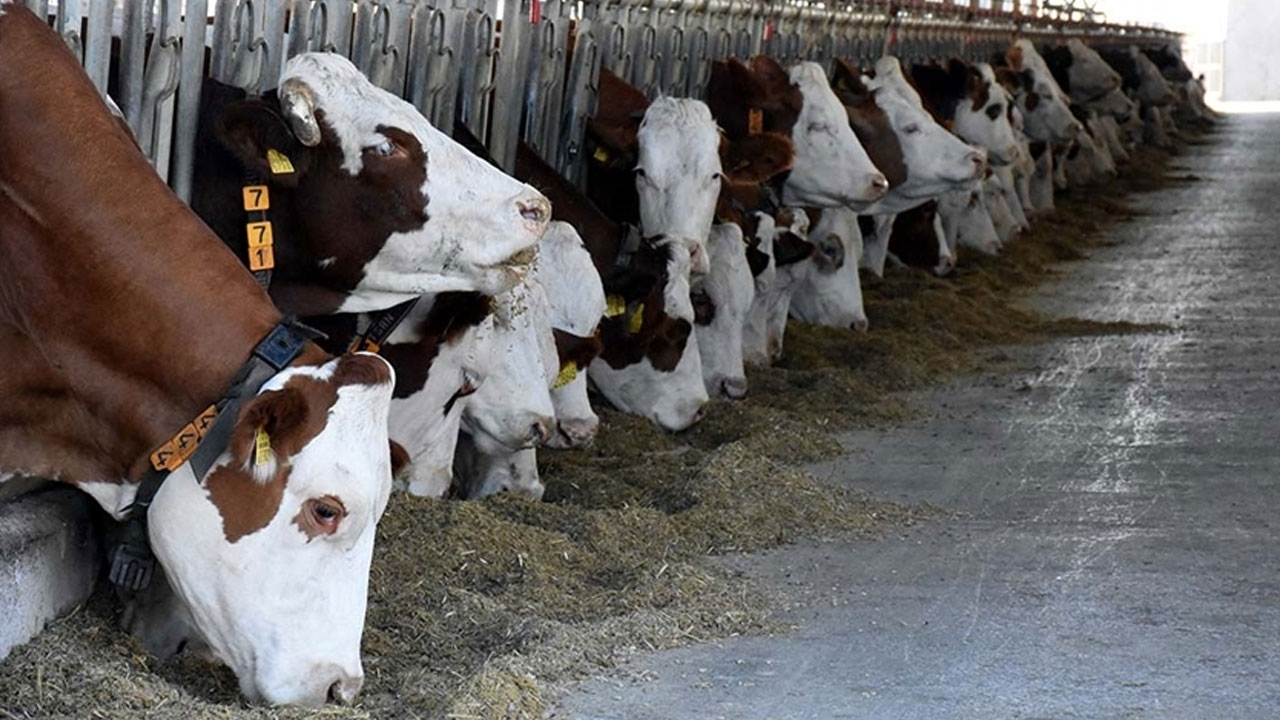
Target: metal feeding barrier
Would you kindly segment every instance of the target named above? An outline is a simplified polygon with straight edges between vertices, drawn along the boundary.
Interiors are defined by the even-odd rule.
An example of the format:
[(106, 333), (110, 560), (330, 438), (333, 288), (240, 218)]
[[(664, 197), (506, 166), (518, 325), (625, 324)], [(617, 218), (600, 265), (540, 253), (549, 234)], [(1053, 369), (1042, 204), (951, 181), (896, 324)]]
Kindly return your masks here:
[(581, 150), (587, 121), (595, 112), (600, 68), (608, 68), (649, 96), (704, 97), (713, 61), (767, 54), (786, 64), (808, 60), (830, 67), (837, 57), (867, 66), (886, 53), (914, 63), (957, 56), (972, 61), (993, 59), (1020, 36), (1039, 42), (1078, 36), (1095, 45), (1179, 43), (1180, 36), (1162, 29), (1102, 22), (1089, 1), (1037, 2), (1033, 0), (868, 0), (834, 3), (812, 0), (258, 0), (23, 0), (29, 8), (47, 18), (82, 63), (95, 85), (114, 99), (153, 165), (183, 199), (190, 197), (201, 86), (205, 76), (261, 94), (275, 88), (285, 60), (304, 51), (335, 52), (349, 57), (375, 84), (410, 101), (439, 129), (452, 134), (458, 121), (485, 143), (495, 161), (510, 172), (521, 140), (572, 181), (582, 182)]

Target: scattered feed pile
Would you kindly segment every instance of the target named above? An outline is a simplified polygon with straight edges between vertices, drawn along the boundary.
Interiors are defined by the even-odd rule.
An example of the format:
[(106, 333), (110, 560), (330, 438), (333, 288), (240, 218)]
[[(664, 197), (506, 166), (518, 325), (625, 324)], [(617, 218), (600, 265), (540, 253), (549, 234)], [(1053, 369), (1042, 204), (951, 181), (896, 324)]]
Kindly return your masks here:
[(192, 657), (160, 664), (115, 627), (116, 605), (106, 592), (0, 664), (0, 717), (195, 718), (386, 717), (541, 718), (541, 686), (611, 664), (632, 652), (769, 629), (768, 601), (705, 557), (718, 553), (760, 550), (801, 538), (865, 535), (908, 524), (932, 511), (884, 503), (825, 485), (793, 466), (839, 453), (835, 434), (844, 428), (903, 420), (912, 411), (891, 392), (919, 386), (975, 366), (977, 348), (1057, 336), (1151, 330), (1134, 325), (1047, 319), (1011, 305), (1013, 292), (1049, 277), (1052, 263), (1086, 257), (1088, 249), (1108, 243), (1107, 228), (1138, 216), (1122, 196), (1185, 180), (1164, 175), (1168, 154), (1141, 148), (1121, 179), (1105, 188), (1061, 195), (1055, 215), (1037, 219), (1034, 229), (996, 257), (966, 257), (954, 275), (941, 280), (921, 271), (892, 270), (866, 287), (869, 334), (792, 324), (787, 337), (787, 357), (780, 367), (753, 371), (748, 401), (714, 404), (701, 424), (679, 436), (666, 435), (644, 420), (605, 410), (598, 442), (587, 451), (541, 454), (547, 502), (533, 503), (498, 496), (481, 502), (435, 502), (397, 495), (380, 526), (365, 639), (365, 687), (355, 707), (312, 711), (244, 707), (230, 672)]

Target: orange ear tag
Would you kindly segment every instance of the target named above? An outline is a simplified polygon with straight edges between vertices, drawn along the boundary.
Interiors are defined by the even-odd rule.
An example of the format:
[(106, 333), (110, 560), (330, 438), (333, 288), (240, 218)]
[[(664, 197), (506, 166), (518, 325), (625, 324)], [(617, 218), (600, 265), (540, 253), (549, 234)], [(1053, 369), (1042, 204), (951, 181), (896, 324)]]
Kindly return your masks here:
[(272, 225), (270, 221), (265, 221), (246, 224), (246, 229), (249, 252), (249, 268), (253, 271), (267, 270), (274, 267), (273, 240)]
[(269, 191), (267, 185), (252, 185), (243, 187), (243, 204), (244, 210), (248, 212), (268, 210), (270, 206)]
[(748, 132), (752, 135), (757, 135), (763, 133), (763, 112), (761, 108), (754, 107), (749, 109), (748, 116)]

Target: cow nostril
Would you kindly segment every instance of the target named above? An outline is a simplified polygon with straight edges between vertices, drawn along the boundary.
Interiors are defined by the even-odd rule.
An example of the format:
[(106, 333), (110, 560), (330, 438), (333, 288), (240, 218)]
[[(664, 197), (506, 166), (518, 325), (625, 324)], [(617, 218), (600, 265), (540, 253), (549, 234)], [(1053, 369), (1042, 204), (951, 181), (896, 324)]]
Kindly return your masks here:
[(878, 174), (873, 177), (871, 184), (873, 188), (880, 191), (887, 191), (889, 188), (889, 182), (883, 174)]
[(328, 701), (342, 705), (349, 705), (354, 699), (358, 693), (363, 681), (362, 677), (344, 678), (337, 680), (330, 685), (327, 696)]
[(738, 400), (742, 399), (747, 395), (748, 389), (748, 384), (745, 378), (726, 378), (721, 381), (721, 391), (723, 395), (732, 400)]
[(549, 221), (551, 214), (551, 206), (549, 201), (541, 196), (530, 200), (519, 201), (517, 205), (521, 216), (526, 220), (540, 224)]
[(867, 333), (869, 326), (869, 321), (864, 318), (855, 320), (851, 325), (851, 328), (857, 332), (862, 333)]

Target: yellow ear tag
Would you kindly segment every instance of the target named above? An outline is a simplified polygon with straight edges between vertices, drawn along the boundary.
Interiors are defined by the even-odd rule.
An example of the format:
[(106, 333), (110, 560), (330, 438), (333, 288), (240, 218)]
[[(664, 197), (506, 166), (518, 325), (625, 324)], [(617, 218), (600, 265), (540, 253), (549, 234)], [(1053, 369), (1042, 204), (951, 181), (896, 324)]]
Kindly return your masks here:
[(626, 309), (626, 303), (624, 297), (617, 295), (609, 295), (606, 299), (606, 304), (605, 317), (616, 317), (625, 313)]
[(270, 148), (267, 152), (267, 161), (271, 171), (274, 174), (285, 174), (294, 173), (295, 169), (288, 157), (274, 148)]
[(637, 306), (633, 314), (630, 316), (628, 329), (630, 333), (634, 334), (638, 332), (643, 325), (644, 304), (640, 302)]
[(260, 466), (265, 465), (270, 462), (271, 456), (271, 448), (269, 435), (264, 429), (259, 428), (255, 435), (255, 455), (254, 462), (255, 466)]
[(752, 135), (757, 135), (763, 133), (763, 112), (761, 108), (751, 107), (748, 113), (748, 132)]
[(578, 370), (576, 363), (571, 361), (562, 366), (551, 389), (559, 389), (567, 385), (577, 378)]
[(603, 146), (598, 146), (594, 152), (593, 157), (597, 162), (604, 163), (609, 160), (609, 154)]

